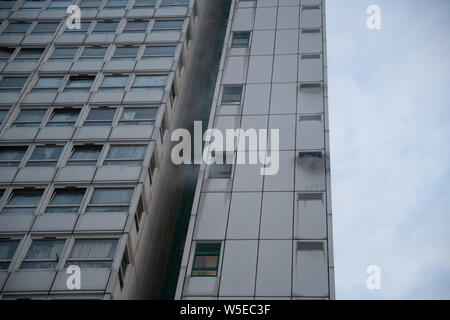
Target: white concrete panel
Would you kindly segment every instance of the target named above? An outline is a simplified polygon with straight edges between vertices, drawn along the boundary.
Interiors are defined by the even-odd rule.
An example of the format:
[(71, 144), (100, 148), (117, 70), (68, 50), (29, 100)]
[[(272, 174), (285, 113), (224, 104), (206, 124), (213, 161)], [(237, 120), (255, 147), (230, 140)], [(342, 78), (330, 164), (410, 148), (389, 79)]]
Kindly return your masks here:
[(298, 29), (293, 29), (285, 30), (281, 29), (276, 31), (276, 35), (275, 54), (297, 54), (298, 52)]
[[(255, 31), (252, 33), (251, 50), (251, 55), (272, 55), (274, 51), (275, 30), (263, 30), (259, 31)], [(278, 37), (277, 40), (278, 42)]]
[(297, 87), (296, 83), (278, 83), (276, 84), (272, 84), (271, 99), (270, 114), (296, 114), (296, 101)]
[(295, 82), (297, 78), (297, 63), (298, 55), (276, 55), (274, 58), (273, 83), (280, 83)]
[(225, 84), (237, 84), (244, 83), (246, 78), (248, 63), (248, 57), (240, 56), (238, 57), (230, 57), (226, 59), (224, 69), (222, 83)]
[(232, 31), (244, 31), (251, 30), (253, 25), (254, 9), (252, 8), (237, 8), (239, 9), (235, 10), (234, 15), (232, 26)]
[(247, 81), (249, 83), (271, 83), (272, 70), (273, 56), (251, 56), (250, 58), (248, 74)]
[(243, 108), (243, 115), (261, 114), (266, 114), (269, 112), (270, 90), (270, 84), (248, 84), (246, 87), (244, 103)]
[(225, 232), (231, 195), (230, 193), (203, 193), (201, 196), (198, 209), (194, 234), (194, 240), (219, 240), (225, 238)]
[(294, 191), (294, 182), (295, 160), (295, 151), (279, 151), (279, 169), (277, 173), (273, 175), (264, 175), (264, 191)]
[(302, 115), (298, 116), (297, 139), (297, 149), (324, 149), (324, 133), (323, 116), (320, 114), (316, 115)]
[(293, 207), (293, 194), (290, 192), (263, 192), (263, 199), (260, 238), (263, 239), (291, 239), (292, 235)]
[(262, 193), (233, 193), (232, 196), (227, 231), (227, 239), (258, 239), (261, 202)]
[(268, 143), (270, 147), (270, 150), (274, 150), (276, 148), (274, 146), (270, 145), (271, 141), (270, 136), (270, 130), (275, 129), (279, 129), (279, 150), (295, 150), (295, 136), (296, 124), (295, 119), (296, 119), (295, 115), (271, 115), (269, 118), (269, 132)]
[(281, 5), (278, 9), (277, 29), (297, 29), (299, 24), (299, 7), (297, 6), (281, 7)]
[(275, 7), (258, 7), (256, 10), (255, 21), (254, 26), (254, 30), (268, 30), (275, 29), (276, 24), (277, 12), (277, 8)]

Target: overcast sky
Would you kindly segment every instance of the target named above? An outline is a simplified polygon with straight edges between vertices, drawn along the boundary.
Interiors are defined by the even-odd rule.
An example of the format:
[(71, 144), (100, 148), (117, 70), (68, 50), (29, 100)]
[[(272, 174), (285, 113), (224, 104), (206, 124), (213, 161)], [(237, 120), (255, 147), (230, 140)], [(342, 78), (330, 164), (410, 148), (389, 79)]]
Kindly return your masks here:
[[(336, 284), (337, 299), (450, 299), (450, 71), (450, 0), (421, 1), (417, 0), (327, 0), (327, 18), (330, 132), (331, 139), (332, 183)], [(366, 267), (377, 264), (382, 270), (381, 289), (372, 291), (366, 288)], [(366, 26), (368, 5), (378, 5), (381, 9), (381, 30), (369, 31)]]

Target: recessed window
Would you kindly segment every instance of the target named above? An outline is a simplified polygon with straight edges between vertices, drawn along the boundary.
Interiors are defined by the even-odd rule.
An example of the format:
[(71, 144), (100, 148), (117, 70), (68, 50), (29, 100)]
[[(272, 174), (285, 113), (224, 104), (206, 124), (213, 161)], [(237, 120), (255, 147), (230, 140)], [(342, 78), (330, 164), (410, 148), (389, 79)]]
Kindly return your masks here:
[(56, 166), (63, 149), (63, 146), (36, 146), (31, 156), (26, 165), (28, 167), (43, 167), (41, 166), (49, 167)]
[(168, 6), (188, 6), (190, 2), (190, 0), (162, 0), (161, 7)]
[(165, 86), (167, 82), (168, 76), (166, 75), (137, 75), (134, 80), (131, 90), (135, 91), (142, 90), (147, 90), (151, 89), (160, 91), (164, 91)]
[(65, 244), (65, 240), (33, 240), (25, 258), (21, 264), (20, 269), (54, 269), (57, 265), (60, 258)]
[(47, 111), (46, 109), (22, 109), (12, 125), (12, 127), (40, 127), (42, 121)]
[(96, 166), (99, 157), (102, 150), (102, 145), (81, 145), (79, 146), (74, 146), (72, 153), (66, 165), (67, 166)]
[(0, 270), (6, 270), (8, 269), (19, 243), (19, 240), (0, 240)]
[(36, 84), (32, 90), (33, 91), (57, 91), (63, 79), (63, 77), (40, 77)]
[(118, 22), (114, 21), (103, 21), (101, 22), (97, 22), (97, 23), (93, 31), (93, 33), (115, 33), (118, 25)]
[(99, 8), (102, 2), (102, 0), (82, 0), (79, 6), (80, 6), (80, 8), (86, 9)]
[(249, 46), (250, 36), (250, 32), (233, 32), (233, 36), (232, 40), (231, 47), (236, 48), (245, 48)]
[(211, 179), (231, 179), (232, 171), (232, 164), (225, 164), (227, 163), (221, 164), (214, 163), (209, 166), (208, 178)]
[(50, 201), (50, 202), (45, 211), (47, 213), (78, 213), (80, 208), (81, 203), (83, 199), (86, 189), (57, 189), (54, 193)]
[(71, 76), (68, 81), (65, 89), (63, 90), (66, 91), (87, 92), (89, 92), (93, 82), (95, 78), (95, 76)]
[(71, 5), (73, 1), (71, 0), (52, 0), (47, 8), (48, 9), (60, 9), (67, 10), (65, 9)]
[(87, 32), (89, 28), (90, 24), (90, 22), (88, 21), (81, 21), (80, 23), (80, 27), (79, 29), (75, 28), (71, 29), (67, 28), (64, 30), (64, 33), (67, 33), (78, 32), (82, 34), (88, 33)]
[(44, 22), (39, 22), (35, 27), (31, 33), (32, 34), (54, 34), (55, 30), (58, 28), (59, 24), (60, 23)]
[(75, 56), (78, 49), (77, 47), (65, 47), (63, 48), (55, 48), (49, 60), (52, 61), (69, 60), (73, 60)]
[(15, 49), (13, 48), (4, 47), (0, 47), (0, 61), (3, 62), (7, 61), (13, 53)]
[(197, 243), (195, 251), (194, 259), (191, 276), (217, 276), (219, 260), (221, 245), (221, 243)]
[(176, 46), (147, 46), (144, 51), (142, 58), (142, 60), (153, 59), (162, 59), (173, 58), (175, 54), (176, 48)]
[(21, 189), (19, 190), (14, 190), (11, 195), (6, 205), (2, 208), (1, 214), (34, 214), (39, 203), (43, 192), (42, 190), (29, 190)]
[(155, 7), (157, 0), (135, 0), (133, 7), (134, 8), (143, 7), (147, 8), (151, 8)]
[(84, 60), (103, 60), (107, 51), (107, 48), (105, 47), (88, 47), (84, 49), (82, 54), (81, 55), (79, 60), (81, 61)]
[(121, 118), (118, 125), (154, 125), (155, 121), (159, 108), (157, 107), (141, 107), (139, 108), (124, 108)]
[(66, 261), (65, 268), (71, 265), (76, 265), (82, 268), (111, 268), (117, 245), (118, 239), (77, 239), (75, 241), (69, 257)]
[(29, 28), (31, 24), (32, 23), (24, 22), (16, 22), (12, 23), (9, 23), (7, 27), (3, 33), (6, 34), (25, 34)]
[(123, 33), (144, 33), (147, 31), (148, 21), (128, 21), (123, 31)]
[(38, 9), (42, 8), (42, 7), (46, 1), (47, 0), (26, 0), (22, 6), (21, 8), (24, 9)]
[(14, 4), (18, 1), (14, 0), (4, 0), (0, 1), (0, 9), (10, 9), (14, 7)]
[(128, 75), (123, 75), (125, 76), (119, 75), (109, 75), (104, 77), (103, 81), (100, 87), (100, 90), (104, 91), (109, 90), (109, 91), (124, 90), (128, 81)]
[(14, 60), (17, 61), (38, 61), (42, 55), (45, 49), (41, 48), (22, 48), (17, 55)]
[(94, 108), (92, 109), (91, 109), (84, 123), (84, 126), (111, 126), (116, 112), (116, 108)]
[(166, 31), (181, 30), (183, 26), (184, 22), (184, 20), (156, 20), (154, 24), (152, 30), (153, 31)]
[(241, 103), (242, 93), (242, 86), (240, 85), (230, 85), (228, 86), (224, 86), (223, 91), (222, 100), (222, 104), (239, 104)]
[(147, 146), (138, 145), (132, 146), (134, 145), (114, 145), (109, 148), (108, 154), (105, 161), (104, 161), (103, 165), (108, 166), (120, 165), (127, 166), (141, 166), (146, 152)]
[(119, 271), (119, 278), (120, 286), (122, 289), (124, 285), (124, 281), (126, 274), (126, 272), (128, 268), (129, 262), (128, 251), (127, 246), (123, 255), (122, 258)]
[(134, 189), (130, 188), (96, 188), (94, 191), (89, 204), (86, 209), (86, 212), (128, 212), (131, 199)]
[(27, 77), (5, 77), (0, 80), (0, 92), (19, 92), (23, 89), (22, 88), (27, 80)]
[(139, 47), (117, 47), (112, 58), (112, 60), (136, 60), (136, 58), (138, 51)]
[(1, 125), (6, 117), (7, 113), (8, 115), (9, 110), (4, 109), (0, 109), (0, 125)]
[(0, 167), (18, 167), (20, 164), (24, 156), (27, 149), (27, 147), (25, 146), (11, 146), (9, 147), (0, 147)]
[(126, 8), (128, 3), (128, 0), (107, 0), (107, 2), (105, 6), (105, 8)]
[(46, 125), (48, 127), (63, 127), (74, 126), (78, 117), (80, 110), (78, 109), (66, 108), (62, 108), (64, 109), (54, 109), (50, 118)]

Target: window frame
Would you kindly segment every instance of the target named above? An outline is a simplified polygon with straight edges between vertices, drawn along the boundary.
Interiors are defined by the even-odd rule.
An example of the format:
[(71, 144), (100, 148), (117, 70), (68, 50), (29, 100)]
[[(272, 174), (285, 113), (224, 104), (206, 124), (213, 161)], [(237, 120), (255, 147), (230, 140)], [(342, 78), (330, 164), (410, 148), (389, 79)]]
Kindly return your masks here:
[(18, 251), (18, 249), (20, 246), (21, 239), (11, 238), (7, 238), (3, 239), (0, 239), (0, 243), (5, 243), (9, 242), (12, 243), (16, 243), (15, 247), (14, 247), (12, 255), (3, 259), (0, 258), (0, 271), (8, 271), (12, 264), (12, 262), (14, 259)]
[[(0, 150), (5, 149), (5, 150), (12, 149), (23, 149), (23, 153), (21, 159), (17, 159), (4, 160), (0, 159), (0, 168), (19, 168), (21, 165), (26, 155), (28, 148), (28, 146), (2, 146), (4, 145), (0, 146)], [(15, 164), (13, 165), (4, 165), (2, 164)], [(1, 196), (0, 198), (1, 200)]]
[[(67, 239), (58, 237), (54, 238), (49, 238), (43, 237), (45, 238), (33, 238), (30, 242), (26, 252), (21, 261), (19, 267), (20, 270), (57, 270), (60, 263), (64, 254), (67, 244)], [(62, 245), (60, 248), (59, 254), (57, 253), (55, 258), (35, 258), (37, 259), (27, 258), (27, 257), (33, 245), (36, 241), (43, 242), (53, 242), (57, 243), (61, 241)], [(52, 263), (55, 265), (52, 267), (27, 268), (23, 267), (24, 263), (40, 263), (38, 262), (45, 263)]]
[[(48, 113), (48, 109), (42, 108), (21, 108), (20, 107), (19, 112), (15, 118), (15, 120), (11, 123), (11, 127), (18, 127), (16, 128), (23, 127), (35, 127), (40, 128), (45, 121), (47, 113)], [(42, 118), (39, 120), (17, 120), (21, 114), (26, 112), (29, 111), (42, 111)]]
[[(118, 250), (119, 245), (120, 246), (120, 237), (104, 237), (98, 238), (78, 237), (74, 239), (63, 265), (65, 269), (68, 265), (76, 265), (81, 268), (94, 269), (112, 269)], [(83, 257), (85, 258), (77, 257), (72, 257), (73, 251), (76, 246), (77, 241), (100, 241), (102, 240), (108, 240), (115, 241), (114, 248), (114, 252), (111, 257), (101, 258), (93, 258)], [(109, 262), (110, 264), (109, 266), (99, 267), (85, 266), (81, 266), (81, 263), (89, 263), (92, 262)]]
[[(131, 208), (134, 195), (136, 191), (136, 186), (106, 186), (108, 187), (102, 186), (94, 186), (91, 192), (88, 200), (85, 207), (85, 214), (111, 213), (112, 214), (128, 214)], [(131, 190), (130, 199), (127, 204), (123, 203), (92, 203), (93, 196), (96, 190), (121, 190)], [(120, 211), (114, 210), (107, 211), (103, 211), (89, 210), (89, 208), (111, 208), (113, 207), (122, 207), (127, 210)]]
[[(73, 146), (65, 164), (66, 167), (97, 167), (98, 164), (101, 158), (102, 152), (104, 148), (104, 145), (100, 144), (88, 144), (90, 145), (84, 144), (80, 144), (82, 145), (75, 145)], [(97, 159), (92, 158), (82, 159), (72, 159), (72, 157), (78, 149), (88, 149), (90, 148), (94, 148), (99, 149)], [(81, 164), (81, 163), (85, 163), (86, 164)]]
[[(217, 277), (219, 272), (220, 256), (221, 255), (222, 243), (220, 242), (196, 242), (192, 266), (191, 271), (191, 277)], [(216, 265), (215, 267), (197, 267), (195, 266), (198, 256), (217, 256)], [(199, 247), (203, 247), (212, 246), (216, 246), (218, 247), (216, 251), (204, 252), (202, 254), (198, 254), (199, 252)], [(202, 270), (204, 272), (212, 271), (210, 272), (215, 272), (215, 274), (201, 274)], [(199, 274), (195, 274), (198, 270)]]
[[(64, 152), (64, 145), (58, 144), (47, 145), (43, 144), (37, 144), (39, 145), (35, 145), (27, 160), (25, 164), (25, 167), (57, 167), (59, 163)], [(33, 156), (37, 149), (39, 149), (40, 148), (58, 148), (62, 151), (59, 152), (58, 158), (42, 159), (32, 159)]]
[[(239, 85), (224, 85), (222, 89), (221, 101), (221, 105), (242, 105), (242, 101), (244, 92), (244, 87), (245, 86), (237, 84)], [(236, 92), (226, 92), (228, 88), (229, 89), (236, 89), (238, 88), (240, 89), (239, 96), (239, 100), (236, 98), (233, 99), (229, 98), (225, 99), (226, 95), (230, 95), (233, 96), (239, 94)]]
[[(46, 189), (40, 188), (29, 188), (31, 189), (23, 188), (14, 188), (10, 190), (10, 191), (5, 200), (1, 209), (0, 214), (10, 214), (14, 215), (18, 214), (35, 215), (37, 212), (40, 205), (43, 200), (43, 196)], [(40, 197), (36, 204), (37, 205), (11, 205), (8, 203), (13, 199), (15, 195), (29, 194), (31, 193), (40, 195)], [(22, 210), (32, 209), (32, 212), (5, 212), (5, 208), (7, 210), (12, 209), (13, 211)], [(5, 193), (3, 196), (5, 196), (6, 192)]]
[[(138, 167), (142, 166), (147, 154), (148, 148), (148, 144), (141, 144), (137, 143), (135, 144), (110, 144), (102, 162), (102, 166), (138, 166)], [(121, 147), (125, 148), (134, 147), (143, 147), (144, 151), (142, 157), (134, 158), (109, 158), (111, 149), (115, 148), (119, 148)], [(130, 162), (135, 162), (131, 165)]]
[[(65, 214), (78, 214), (81, 212), (82, 206), (87, 194), (87, 187), (83, 188), (56, 188), (53, 190), (51, 195), (47, 202), (47, 204), (44, 209), (43, 214), (58, 214), (56, 215)], [(72, 203), (58, 204), (52, 204), (53, 201), (58, 194), (57, 193), (59, 192), (76, 193), (77, 191), (83, 194), (79, 203), (79, 204)], [(49, 207), (50, 209), (55, 208), (55, 209), (60, 208), (75, 208), (75, 211), (62, 211), (58, 212), (58, 211), (49, 212)]]
[[(235, 31), (232, 33), (231, 48), (248, 48), (250, 47), (251, 39), (251, 31)], [(243, 41), (241, 40), (246, 40), (246, 43), (241, 43), (238, 41)], [(244, 35), (249, 36), (247, 37), (241, 37)], [(238, 38), (236, 37), (237, 35), (238, 37)], [(238, 43), (235, 42), (237, 41)]]
[[(110, 106), (103, 107), (105, 106), (100, 106), (98, 107), (90, 107), (86, 117), (83, 122), (83, 126), (109, 126), (107, 127), (113, 126), (118, 112), (118, 107), (113, 106), (109, 107)], [(88, 120), (89, 116), (92, 111), (93, 110), (97, 110), (100, 109), (107, 110), (114, 109), (113, 115), (111, 119), (106, 120), (102, 119), (98, 120), (97, 119), (93, 120)]]

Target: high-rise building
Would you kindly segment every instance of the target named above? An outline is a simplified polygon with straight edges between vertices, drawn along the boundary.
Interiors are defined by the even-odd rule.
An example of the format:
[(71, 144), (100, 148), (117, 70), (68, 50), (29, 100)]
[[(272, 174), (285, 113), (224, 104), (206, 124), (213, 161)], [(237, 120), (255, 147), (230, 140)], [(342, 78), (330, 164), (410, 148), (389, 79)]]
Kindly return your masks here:
[[(0, 299), (121, 299), (334, 298), (327, 100), (325, 17), (323, 0), (0, 0), (0, 218)], [(279, 154), (279, 171), (273, 175), (261, 175), (259, 164), (173, 164), (171, 132), (183, 127), (194, 133), (194, 120), (202, 121), (204, 129), (279, 129), (279, 147), (269, 146), (269, 152)], [(265, 150), (257, 149), (228, 151), (232, 158)]]
[[(334, 299), (334, 274), (332, 248), (332, 232), (327, 99), (327, 80), (325, 22), (325, 2), (320, 0), (237, 0), (232, 2), (208, 128), (227, 129), (279, 129), (279, 147), (270, 146), (269, 152), (279, 152), (279, 171), (273, 175), (261, 175), (259, 164), (249, 165), (235, 161), (235, 165), (225, 164), (201, 165), (176, 293), (177, 299)], [(232, 155), (236, 160), (241, 153), (247, 156), (265, 149), (236, 150)]]

